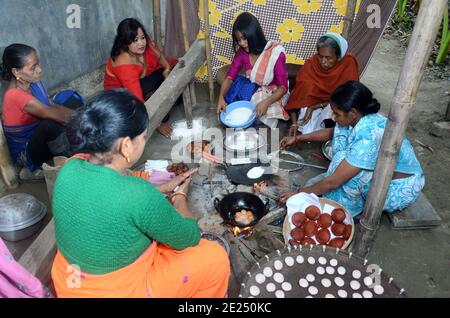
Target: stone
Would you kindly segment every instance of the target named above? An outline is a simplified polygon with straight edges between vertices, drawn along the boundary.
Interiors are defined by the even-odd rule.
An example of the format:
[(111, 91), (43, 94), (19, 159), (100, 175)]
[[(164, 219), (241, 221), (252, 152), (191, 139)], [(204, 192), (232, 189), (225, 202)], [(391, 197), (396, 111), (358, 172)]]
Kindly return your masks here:
[(434, 122), (432, 125), (430, 132), (431, 135), (444, 138), (449, 138), (450, 136), (450, 121), (443, 121), (441, 122)]

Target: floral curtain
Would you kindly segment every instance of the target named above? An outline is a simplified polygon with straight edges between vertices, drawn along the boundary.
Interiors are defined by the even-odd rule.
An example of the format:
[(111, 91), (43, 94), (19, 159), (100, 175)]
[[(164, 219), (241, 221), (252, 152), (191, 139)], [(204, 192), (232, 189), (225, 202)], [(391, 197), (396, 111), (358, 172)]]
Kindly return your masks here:
[[(214, 78), (221, 67), (231, 63), (234, 53), (232, 45), (232, 26), (238, 15), (245, 11), (252, 13), (257, 17), (261, 24), (267, 39), (280, 42), (287, 50), (287, 63), (303, 65), (305, 61), (316, 52), (315, 44), (320, 36), (328, 31), (342, 33), (347, 6), (347, 0), (209, 0), (209, 9), (213, 62), (212, 60)], [(200, 1), (199, 16), (201, 24), (200, 38), (204, 38), (204, 24), (203, 1)], [(207, 80), (207, 71), (206, 63), (197, 73), (197, 79), (201, 81)], [(361, 0), (358, 0), (357, 12), (358, 12)]]

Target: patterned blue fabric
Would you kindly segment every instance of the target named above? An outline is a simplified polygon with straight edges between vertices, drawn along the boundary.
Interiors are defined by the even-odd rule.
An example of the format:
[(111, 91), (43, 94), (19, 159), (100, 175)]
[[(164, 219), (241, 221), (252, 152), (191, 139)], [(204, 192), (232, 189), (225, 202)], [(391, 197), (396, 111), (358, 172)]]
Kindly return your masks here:
[(253, 83), (247, 78), (241, 75), (239, 75), (233, 82), (224, 99), (229, 104), (233, 102), (244, 100), (246, 101), (250, 101), (253, 95), (259, 87), (257, 84)]
[[(362, 169), (361, 172), (339, 188), (324, 195), (326, 197), (340, 203), (346, 207), (353, 216), (360, 214), (363, 210), (369, 190), (379, 151), (387, 119), (381, 115), (377, 114), (364, 116), (355, 127), (342, 127), (336, 126), (332, 144), (333, 150), (333, 159), (325, 176), (331, 176), (344, 159), (351, 165)], [(384, 211), (391, 212), (403, 209), (415, 202), (424, 186), (425, 180), (421, 166), (414, 153), (414, 149), (406, 138), (401, 147), (395, 171), (402, 173), (413, 175), (407, 178), (392, 180), (388, 191), (388, 195), (385, 204)]]

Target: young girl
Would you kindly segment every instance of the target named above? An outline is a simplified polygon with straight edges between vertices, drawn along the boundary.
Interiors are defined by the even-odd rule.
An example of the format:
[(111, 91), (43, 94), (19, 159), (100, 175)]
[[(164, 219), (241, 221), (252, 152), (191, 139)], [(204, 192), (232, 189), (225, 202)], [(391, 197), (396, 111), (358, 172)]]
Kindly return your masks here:
[[(160, 50), (151, 40), (142, 24), (134, 18), (130, 18), (124, 20), (119, 24), (115, 41), (111, 53), (111, 57), (108, 59), (104, 79), (104, 89), (107, 90), (118, 88), (126, 88), (133, 94), (143, 102), (149, 99), (164, 81), (177, 62), (175, 59), (166, 59)], [(169, 118), (168, 115), (158, 129), (163, 136), (170, 137), (172, 130), (168, 122)]]
[[(265, 37), (259, 22), (251, 13), (243, 12), (236, 20), (233, 26), (233, 42), (235, 51), (238, 48), (225, 80), (221, 87), (219, 99), (217, 105), (217, 115), (224, 111), (226, 106), (230, 103), (240, 100), (249, 100), (256, 105), (255, 112), (260, 121), (272, 128), (276, 127), (279, 119), (287, 120), (289, 118), (284, 109), (288, 96), (288, 75), (286, 69), (286, 57), (285, 50), (282, 46), (275, 42), (267, 41)], [(240, 71), (244, 71), (244, 76), (239, 75)]]

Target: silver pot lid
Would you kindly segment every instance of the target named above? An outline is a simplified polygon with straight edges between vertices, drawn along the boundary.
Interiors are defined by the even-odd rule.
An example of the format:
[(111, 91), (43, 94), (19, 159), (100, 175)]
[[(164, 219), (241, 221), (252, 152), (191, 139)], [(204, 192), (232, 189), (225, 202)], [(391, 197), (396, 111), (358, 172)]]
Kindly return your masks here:
[(8, 232), (21, 230), (32, 226), (42, 220), (45, 216), (47, 212), (47, 209), (45, 205), (33, 196), (25, 193), (20, 193), (16, 194), (13, 194), (0, 198), (0, 232)]

